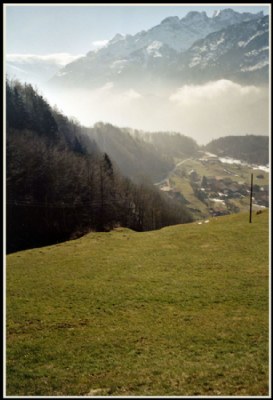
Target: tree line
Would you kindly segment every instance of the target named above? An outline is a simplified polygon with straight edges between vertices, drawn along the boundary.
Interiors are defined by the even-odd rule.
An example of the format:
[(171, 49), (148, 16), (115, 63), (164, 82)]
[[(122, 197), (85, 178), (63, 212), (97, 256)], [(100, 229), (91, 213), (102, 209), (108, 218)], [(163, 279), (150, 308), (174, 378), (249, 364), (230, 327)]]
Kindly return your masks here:
[(251, 135), (246, 135), (244, 136), (230, 136), (218, 138), (213, 140), (205, 146), (205, 150), (211, 152), (220, 156), (227, 156), (242, 160), (252, 164), (266, 165), (269, 161), (269, 136)]
[(7, 81), (6, 86), (6, 233), (7, 252), (51, 244), (77, 237), (90, 231), (107, 231), (121, 225), (138, 231), (151, 230), (174, 224), (192, 222), (192, 217), (182, 204), (169, 198), (148, 182), (134, 183), (128, 178), (123, 176), (107, 154), (101, 151), (96, 142), (89, 137), (87, 129), (49, 105), (45, 99), (30, 84), (22, 84), (17, 81)]

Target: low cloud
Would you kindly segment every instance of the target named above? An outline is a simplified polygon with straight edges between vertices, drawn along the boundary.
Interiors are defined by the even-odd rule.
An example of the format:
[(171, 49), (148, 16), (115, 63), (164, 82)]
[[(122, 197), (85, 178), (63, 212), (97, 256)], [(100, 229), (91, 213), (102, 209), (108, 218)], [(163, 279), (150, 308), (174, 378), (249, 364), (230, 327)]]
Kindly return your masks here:
[(55, 104), (67, 115), (76, 117), (83, 125), (90, 126), (99, 121), (108, 122), (121, 127), (129, 127), (149, 131), (175, 131), (193, 137), (198, 143), (203, 144), (213, 139), (221, 136), (250, 134), (265, 135), (269, 134), (269, 92), (268, 87), (246, 86), (227, 80), (219, 80), (201, 85), (186, 85), (166, 94), (162, 92), (144, 94), (134, 89), (133, 85), (130, 89), (118, 90), (112, 82), (108, 82), (103, 86), (95, 90), (80, 89), (45, 93), (51, 103)]
[(109, 41), (110, 40), (97, 40), (99, 41), (94, 41), (92, 42), (93, 46), (97, 48), (99, 47), (103, 47), (107, 45)]
[(170, 95), (169, 100), (174, 108), (173, 113), (180, 113), (181, 126), (185, 132), (189, 133), (197, 139), (200, 143), (204, 143), (214, 138), (221, 136), (247, 134), (268, 134), (269, 130), (269, 92), (267, 87), (261, 87), (250, 85), (245, 86), (228, 80), (219, 80), (200, 85), (186, 85), (178, 89)]
[(186, 85), (178, 89), (177, 91), (170, 95), (169, 99), (173, 102), (186, 106), (193, 105), (207, 101), (222, 101), (227, 100), (228, 102), (233, 98), (240, 98), (242, 99), (252, 95), (256, 96), (260, 94), (261, 90), (255, 86), (242, 86), (229, 80), (221, 80), (209, 82), (203, 85)]
[(132, 99), (138, 99), (142, 98), (142, 95), (134, 90), (132, 89), (129, 90), (122, 93), (122, 94), (125, 98)]
[(141, 120), (141, 115), (144, 99), (140, 93), (133, 89), (123, 90), (117, 90), (112, 82), (108, 82), (99, 88), (93, 90), (77, 89), (61, 91), (55, 91), (44, 89), (44, 93), (52, 105), (56, 105), (62, 110), (65, 115), (76, 117), (83, 125), (90, 126), (100, 121), (107, 122), (115, 124), (119, 126), (130, 126), (134, 127), (135, 123), (138, 127), (137, 121)]
[(30, 54), (7, 54), (6, 57), (6, 61), (8, 62), (12, 62), (21, 64), (32, 63), (51, 64), (55, 64), (60, 66), (64, 66), (69, 63), (76, 60), (77, 59), (84, 56), (83, 54), (78, 55), (74, 55), (67, 53), (55, 53), (51, 54), (44, 55)]

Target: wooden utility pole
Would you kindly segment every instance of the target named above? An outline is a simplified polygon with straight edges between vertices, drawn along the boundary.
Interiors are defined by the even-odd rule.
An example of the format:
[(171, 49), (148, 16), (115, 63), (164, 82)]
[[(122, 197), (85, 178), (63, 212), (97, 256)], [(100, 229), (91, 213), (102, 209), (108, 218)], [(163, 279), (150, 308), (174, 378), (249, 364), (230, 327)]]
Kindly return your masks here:
[(253, 173), (251, 173), (251, 181), (250, 196), (250, 208), (249, 219), (249, 223), (252, 223), (252, 205), (253, 189)]

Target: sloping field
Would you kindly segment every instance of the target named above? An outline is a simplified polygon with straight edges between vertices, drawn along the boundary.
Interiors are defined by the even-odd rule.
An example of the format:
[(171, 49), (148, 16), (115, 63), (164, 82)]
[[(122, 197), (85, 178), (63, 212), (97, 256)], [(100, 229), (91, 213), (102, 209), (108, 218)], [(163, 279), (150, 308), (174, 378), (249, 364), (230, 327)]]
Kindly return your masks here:
[(253, 216), (253, 224), (248, 224), (248, 214), (237, 214), (212, 220), (208, 223), (179, 225), (152, 232), (138, 233), (122, 228), (109, 233), (91, 233), (79, 239), (61, 244), (7, 255), (6, 276), (7, 322), (6, 381), (7, 395), (67, 395), (143, 396), (230, 395), (268, 395), (268, 319), (269, 287), (268, 234), (268, 212)]

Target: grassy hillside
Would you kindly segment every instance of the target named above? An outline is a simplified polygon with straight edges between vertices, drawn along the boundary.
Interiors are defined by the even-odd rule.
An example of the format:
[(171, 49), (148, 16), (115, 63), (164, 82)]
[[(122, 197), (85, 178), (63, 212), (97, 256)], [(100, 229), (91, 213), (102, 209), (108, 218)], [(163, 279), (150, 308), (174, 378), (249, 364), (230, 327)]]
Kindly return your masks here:
[(121, 228), (109, 233), (91, 233), (79, 239), (58, 245), (15, 253), (7, 256), (6, 277), (7, 285), (7, 395), (167, 395), (255, 395), (268, 395), (268, 212), (253, 216), (253, 224), (248, 224), (248, 215), (243, 213), (214, 219), (208, 223), (179, 225), (145, 233), (138, 233)]
[[(260, 170), (255, 170), (251, 167), (243, 165), (231, 164), (219, 163), (217, 162), (204, 165), (198, 160), (189, 159), (183, 164), (182, 168), (187, 169), (185, 170), (193, 169), (201, 176), (214, 176), (231, 177), (234, 181), (250, 183), (250, 176), (252, 172), (253, 174), (254, 183), (258, 185), (269, 185), (269, 174)], [(261, 174), (265, 175), (263, 179), (258, 179), (257, 176)]]
[(201, 218), (207, 217), (209, 216), (208, 207), (201, 201), (195, 196), (193, 189), (190, 183), (190, 180), (184, 177), (181, 177), (174, 173), (171, 175), (170, 182), (172, 187), (173, 187), (181, 193), (182, 193), (185, 199), (189, 202), (188, 207), (191, 211), (193, 216), (197, 221)]
[(166, 154), (159, 149), (155, 147), (154, 143), (146, 141), (144, 137), (140, 134), (131, 134), (130, 130), (125, 128), (119, 128), (110, 124), (98, 123), (92, 128), (88, 129), (88, 134), (98, 145), (102, 152), (106, 152), (115, 163), (116, 163), (122, 174), (138, 182), (144, 181), (148, 179), (152, 181), (156, 181), (161, 179), (174, 167), (173, 156)]
[[(251, 167), (246, 165), (229, 164), (221, 163), (217, 161), (205, 164), (197, 159), (187, 159), (170, 174), (170, 183), (172, 188), (183, 194), (184, 198), (188, 201), (187, 208), (190, 209), (195, 219), (206, 218), (210, 215), (208, 205), (201, 201), (195, 194), (190, 182), (189, 171), (194, 170), (198, 174), (199, 178), (198, 184), (201, 186), (201, 181), (203, 176), (210, 177), (215, 176), (223, 178), (230, 178), (235, 182), (248, 185), (250, 190), (250, 185), (251, 173), (253, 173), (253, 181), (255, 186), (263, 186), (269, 184), (269, 173), (261, 170), (255, 170)], [(237, 199), (233, 198), (229, 199), (229, 203), (237, 207), (240, 211), (247, 212), (249, 209), (249, 194), (243, 198)], [(253, 204), (255, 210), (260, 209), (260, 206)], [(256, 194), (255, 187), (254, 189), (254, 197)]]

